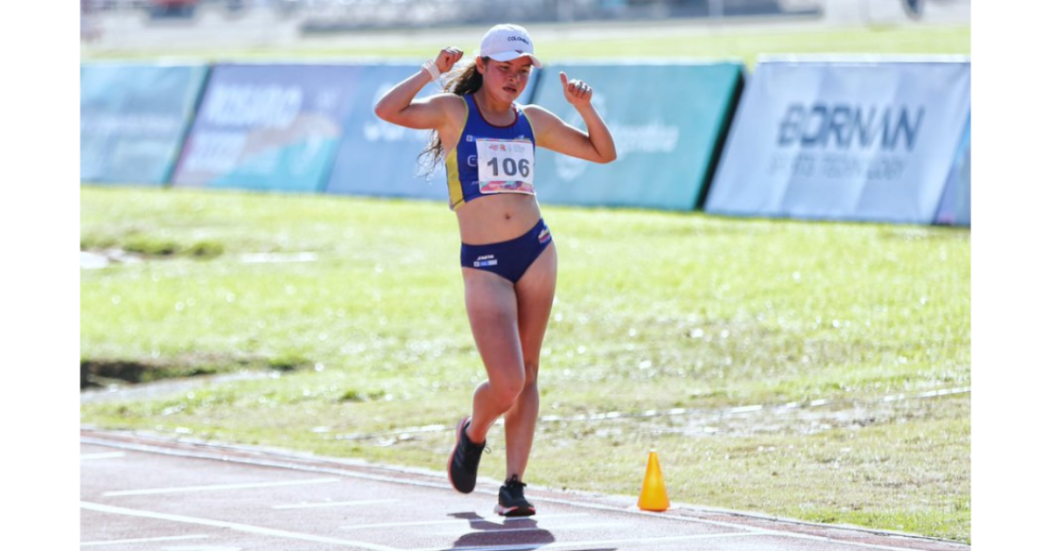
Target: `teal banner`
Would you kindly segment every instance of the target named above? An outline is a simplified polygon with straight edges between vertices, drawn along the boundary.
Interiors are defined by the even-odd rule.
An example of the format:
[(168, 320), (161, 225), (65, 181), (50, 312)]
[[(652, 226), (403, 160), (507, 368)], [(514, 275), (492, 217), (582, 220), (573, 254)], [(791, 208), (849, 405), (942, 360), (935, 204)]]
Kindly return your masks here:
[(552, 65), (546, 69), (533, 102), (551, 111), (573, 126), (585, 129), (580, 115), (565, 99), (558, 72), (564, 71), (569, 79), (582, 79), (595, 89), (592, 102), (611, 130), (617, 147), (618, 159), (611, 164), (601, 165), (540, 149), (537, 153), (536, 186), (538, 199), (543, 203), (589, 206), (633, 207), (688, 211), (697, 209), (702, 199), (742, 85), (743, 64), (734, 62), (716, 63), (588, 64)]
[(196, 119), (183, 151), (173, 181), (176, 187), (234, 188), (267, 191), (302, 192), (323, 192), (339, 144), (344, 134), (343, 124), (351, 109), (351, 100), (362, 66), (303, 64), (223, 64), (214, 67)]
[(82, 182), (163, 186), (168, 180), (193, 116), (193, 112), (208, 72), (208, 66), (201, 64), (138, 64), (97, 62), (82, 64), (80, 71), (80, 162)]

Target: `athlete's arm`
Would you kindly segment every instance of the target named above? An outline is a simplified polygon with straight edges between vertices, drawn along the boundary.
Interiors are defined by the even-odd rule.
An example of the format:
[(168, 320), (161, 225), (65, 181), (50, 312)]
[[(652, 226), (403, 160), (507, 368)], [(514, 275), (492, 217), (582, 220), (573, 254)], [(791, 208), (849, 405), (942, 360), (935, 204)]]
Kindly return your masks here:
[(578, 110), (587, 128), (586, 133), (566, 123), (548, 110), (535, 105), (529, 105), (524, 109), (533, 123), (536, 136), (536, 145), (560, 153), (598, 163), (609, 163), (617, 158), (614, 141), (608, 128), (591, 103), (593, 91), (588, 85), (578, 80), (569, 81), (563, 71), (560, 75), (566, 100)]
[[(425, 69), (421, 68), (419, 72), (401, 82), (385, 93), (374, 106), (375, 114), (381, 119), (394, 124), (416, 129), (436, 129), (448, 120), (448, 110), (451, 105), (458, 107), (461, 102), (451, 94), (440, 94), (416, 100), (415, 96), (431, 81), (431, 74)], [(448, 72), (462, 56), (464, 52), (450, 47), (442, 50), (434, 61), (440, 73)]]

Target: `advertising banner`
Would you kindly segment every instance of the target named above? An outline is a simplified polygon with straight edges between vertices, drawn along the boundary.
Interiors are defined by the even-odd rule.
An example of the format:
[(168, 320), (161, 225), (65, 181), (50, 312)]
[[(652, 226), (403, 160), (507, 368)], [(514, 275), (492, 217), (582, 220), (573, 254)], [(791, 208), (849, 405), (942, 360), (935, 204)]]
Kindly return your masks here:
[(193, 112), (208, 72), (208, 66), (201, 64), (139, 64), (98, 62), (82, 64), (80, 70), (80, 170), (82, 182), (163, 186), (168, 180), (193, 116)]
[(932, 224), (970, 111), (970, 63), (966, 58), (918, 59), (875, 59), (858, 57), (830, 59), (761, 59), (746, 87), (704, 209), (714, 214)]
[(535, 103), (551, 111), (571, 125), (585, 129), (581, 116), (565, 99), (558, 72), (564, 71), (569, 79), (582, 79), (594, 88), (592, 103), (608, 125), (616, 143), (618, 159), (611, 164), (601, 165), (542, 149), (537, 150), (536, 184), (537, 196), (541, 203), (593, 206), (616, 206), (695, 211), (698, 205), (742, 82), (743, 65), (735, 62), (720, 63), (566, 64), (547, 67), (536, 94)]
[(362, 67), (350, 65), (294, 64), (222, 64), (214, 67), (197, 116), (177, 167), (173, 182), (176, 187), (232, 188), (256, 190), (296, 192), (322, 192), (344, 130), (343, 122), (349, 115), (351, 97)]
[(945, 225), (966, 226), (971, 226), (971, 195), (970, 156), (971, 152), (970, 139), (970, 122), (968, 121), (959, 144), (958, 151), (946, 184), (943, 197), (938, 212), (936, 223)]

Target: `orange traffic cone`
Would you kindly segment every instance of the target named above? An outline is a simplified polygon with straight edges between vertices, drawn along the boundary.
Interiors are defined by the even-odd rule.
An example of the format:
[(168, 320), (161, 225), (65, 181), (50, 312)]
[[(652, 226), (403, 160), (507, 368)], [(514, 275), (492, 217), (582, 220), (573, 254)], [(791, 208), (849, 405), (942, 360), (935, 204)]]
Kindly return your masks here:
[(641, 493), (638, 502), (638, 507), (643, 510), (660, 512), (668, 509), (670, 505), (659, 464), (655, 450), (650, 450), (647, 467)]

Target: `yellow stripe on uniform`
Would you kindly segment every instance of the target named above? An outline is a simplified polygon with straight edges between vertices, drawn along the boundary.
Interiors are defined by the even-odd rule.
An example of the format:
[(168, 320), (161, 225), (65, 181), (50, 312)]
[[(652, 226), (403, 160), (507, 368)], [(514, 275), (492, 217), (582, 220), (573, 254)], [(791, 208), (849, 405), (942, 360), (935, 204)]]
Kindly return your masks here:
[(447, 186), (449, 191), (449, 203), (452, 210), (458, 209), (464, 202), (464, 196), (459, 177), (458, 156), (457, 148), (453, 148), (450, 155), (446, 159)]
[[(464, 195), (460, 179), (458, 163), (458, 146), (455, 146), (445, 160), (447, 180), (447, 186), (449, 190), (449, 203), (452, 210), (458, 209), (464, 202)], [(454, 143), (458, 144), (467, 125), (467, 120), (469, 117), (469, 107), (465, 97), (459, 96), (464, 106), (465, 114), (462, 126), (458, 134)]]

